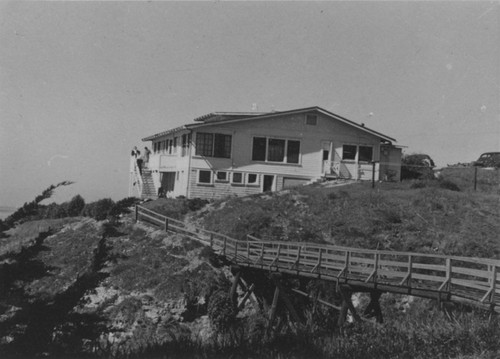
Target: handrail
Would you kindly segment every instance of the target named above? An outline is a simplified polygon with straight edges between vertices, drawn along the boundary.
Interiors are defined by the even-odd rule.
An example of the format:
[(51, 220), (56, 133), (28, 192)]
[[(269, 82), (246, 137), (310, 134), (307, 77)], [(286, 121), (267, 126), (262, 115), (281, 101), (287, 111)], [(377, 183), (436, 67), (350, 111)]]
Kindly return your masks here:
[(182, 233), (190, 238), (200, 241), (218, 251), (229, 260), (239, 265), (288, 273), (305, 277), (321, 278), (364, 288), (376, 288), (388, 291), (411, 294), (419, 296), (460, 300), (500, 312), (500, 260), (485, 258), (452, 256), (411, 252), (384, 251), (302, 242), (266, 241), (248, 235), (249, 240), (237, 240), (226, 235), (193, 226), (189, 228), (184, 222), (165, 216), (142, 206), (136, 206), (136, 219), (146, 219), (160, 226), (165, 226), (165, 230)]

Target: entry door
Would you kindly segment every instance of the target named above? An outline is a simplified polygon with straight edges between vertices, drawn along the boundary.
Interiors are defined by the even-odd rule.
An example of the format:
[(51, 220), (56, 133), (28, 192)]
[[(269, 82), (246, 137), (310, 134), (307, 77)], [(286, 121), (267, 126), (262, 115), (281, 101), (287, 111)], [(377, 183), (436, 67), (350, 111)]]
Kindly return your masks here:
[(276, 176), (272, 175), (264, 175), (263, 178), (263, 192), (268, 192), (273, 190), (274, 178)]
[(161, 187), (165, 194), (168, 192), (170, 192), (174, 191), (175, 179), (176, 173), (174, 172), (162, 172), (161, 185)]
[(330, 141), (322, 141), (322, 173), (325, 174), (331, 174), (332, 172), (333, 159), (332, 152), (332, 142)]

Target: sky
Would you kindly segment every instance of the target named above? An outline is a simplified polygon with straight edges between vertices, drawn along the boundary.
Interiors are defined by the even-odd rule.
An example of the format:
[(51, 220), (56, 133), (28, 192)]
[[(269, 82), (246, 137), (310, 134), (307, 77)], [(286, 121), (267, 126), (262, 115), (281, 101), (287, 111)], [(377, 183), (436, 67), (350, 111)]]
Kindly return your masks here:
[(288, 110), (312, 106), (318, 106), (397, 139), (397, 145), (407, 146), (404, 153), (428, 153), (438, 166), (474, 161), (483, 152), (500, 150), (500, 2), (477, 1), (473, 2), (340, 2), (224, 2), (25, 2), (1, 1), (0, 6), (0, 206), (21, 206), (50, 185), (66, 180), (75, 181), (73, 185), (58, 189), (52, 200), (58, 202), (67, 201), (79, 193), (88, 202), (103, 198), (121, 199), (128, 196), (129, 157), (132, 146), (151, 146), (141, 138), (190, 122), (196, 117), (215, 111), (251, 111), (255, 103), (258, 111)]

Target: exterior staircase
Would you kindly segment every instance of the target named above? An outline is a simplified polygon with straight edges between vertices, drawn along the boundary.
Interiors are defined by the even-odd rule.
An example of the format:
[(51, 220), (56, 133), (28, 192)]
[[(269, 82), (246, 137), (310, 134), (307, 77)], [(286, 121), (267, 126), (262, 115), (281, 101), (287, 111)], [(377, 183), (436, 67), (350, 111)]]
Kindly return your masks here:
[(152, 176), (151, 170), (146, 169), (142, 169), (142, 186), (141, 197), (142, 199), (151, 198), (157, 198), (157, 194)]

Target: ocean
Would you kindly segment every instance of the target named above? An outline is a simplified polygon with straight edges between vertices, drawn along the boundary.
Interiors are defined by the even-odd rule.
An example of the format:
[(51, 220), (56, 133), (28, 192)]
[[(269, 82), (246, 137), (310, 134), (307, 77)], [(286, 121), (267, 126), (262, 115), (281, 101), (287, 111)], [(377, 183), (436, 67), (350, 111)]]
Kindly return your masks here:
[(4, 219), (14, 212), (17, 208), (13, 207), (0, 206), (0, 219)]

